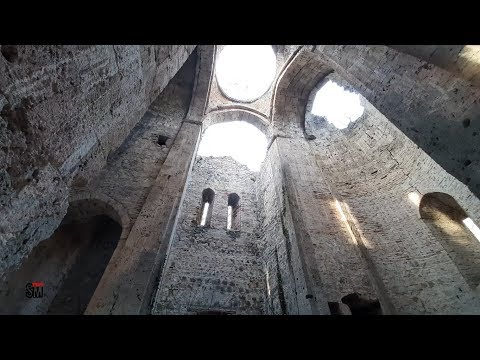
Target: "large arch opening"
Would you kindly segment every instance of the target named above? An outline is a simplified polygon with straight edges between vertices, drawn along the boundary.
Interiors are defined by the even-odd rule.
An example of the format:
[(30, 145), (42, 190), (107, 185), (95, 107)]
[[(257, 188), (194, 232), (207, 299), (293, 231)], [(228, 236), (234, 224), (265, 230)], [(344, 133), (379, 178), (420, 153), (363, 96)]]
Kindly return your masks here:
[[(17, 269), (8, 274), (2, 283), (0, 297), (0, 314), (83, 314), (98, 284), (117, 245), (122, 231), (118, 216), (109, 205), (97, 200), (80, 200), (71, 203), (63, 221), (51, 237), (39, 243)], [(42, 283), (42, 292), (32, 293), (31, 288), (31, 283)]]
[[(267, 138), (263, 132), (249, 122), (240, 120), (238, 121), (228, 121), (215, 123), (207, 128), (203, 134), (196, 156), (225, 157), (229, 156), (238, 162), (246, 166), (252, 171), (258, 172), (262, 163), (265, 158), (267, 149)], [(224, 113), (227, 117), (229, 113)]]
[(476, 289), (480, 283), (480, 236), (478, 227), (456, 201), (453, 197), (447, 194), (438, 192), (425, 194), (422, 198), (419, 205), (420, 216), (429, 227), (431, 232), (434, 237), (443, 247), (471, 288)]

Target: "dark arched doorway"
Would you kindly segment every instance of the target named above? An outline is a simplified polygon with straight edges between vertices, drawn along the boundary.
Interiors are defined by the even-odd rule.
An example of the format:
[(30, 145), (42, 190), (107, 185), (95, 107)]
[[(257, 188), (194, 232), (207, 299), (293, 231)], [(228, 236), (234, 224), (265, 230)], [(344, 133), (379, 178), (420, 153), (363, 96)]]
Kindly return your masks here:
[[(0, 294), (0, 313), (5, 314), (83, 314), (93, 294), (118, 243), (122, 230), (118, 215), (108, 204), (97, 200), (80, 200), (70, 204), (67, 214), (61, 224), (50, 238), (40, 242), (18, 268), (11, 272), (1, 284), (4, 291)], [(40, 282), (44, 284), (42, 293), (40, 297), (27, 297), (27, 283)]]

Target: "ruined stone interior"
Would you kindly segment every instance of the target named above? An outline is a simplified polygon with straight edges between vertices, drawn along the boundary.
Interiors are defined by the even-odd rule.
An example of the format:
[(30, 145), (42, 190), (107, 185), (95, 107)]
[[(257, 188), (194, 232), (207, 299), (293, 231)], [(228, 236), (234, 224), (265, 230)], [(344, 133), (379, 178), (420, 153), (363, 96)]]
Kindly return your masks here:
[[(154, 46), (31, 46), (1, 45), (0, 66), (0, 314), (311, 315), (480, 314), (480, 46), (468, 45), (296, 45), (264, 47), (266, 70), (254, 69), (260, 63), (235, 46), (182, 45)], [(243, 122), (260, 133), (267, 147), (258, 170), (251, 168), (231, 154), (208, 156), (197, 153), (207, 129), (228, 122)], [(259, 153), (252, 138), (233, 131), (220, 138), (231, 151)], [(217, 76), (218, 60), (246, 55), (230, 69), (223, 63), (220, 73), (230, 73), (228, 80)], [(26, 283), (43, 282), (42, 295), (26, 297)], [(337, 92), (319, 105), (317, 98), (333, 83)], [(265, 81), (256, 88), (252, 84), (258, 77)]]

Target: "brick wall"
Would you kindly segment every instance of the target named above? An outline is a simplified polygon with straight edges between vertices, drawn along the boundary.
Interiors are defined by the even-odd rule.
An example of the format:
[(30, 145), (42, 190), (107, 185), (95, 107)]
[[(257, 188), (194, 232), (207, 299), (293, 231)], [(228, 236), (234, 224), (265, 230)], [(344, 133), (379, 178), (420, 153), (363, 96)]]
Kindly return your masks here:
[[(153, 314), (193, 314), (204, 311), (212, 310), (238, 314), (261, 314), (263, 310), (263, 301), (266, 290), (261, 256), (262, 250), (262, 240), (259, 234), (258, 212), (256, 197), (256, 174), (229, 157), (198, 157), (195, 161), (178, 222), (172, 241), (156, 297), (153, 310)], [(239, 232), (227, 231), (227, 195), (234, 192), (240, 196), (240, 220), (241, 228)], [(202, 202), (202, 191), (210, 187), (215, 193), (211, 222), (209, 227), (200, 227), (198, 223)]]

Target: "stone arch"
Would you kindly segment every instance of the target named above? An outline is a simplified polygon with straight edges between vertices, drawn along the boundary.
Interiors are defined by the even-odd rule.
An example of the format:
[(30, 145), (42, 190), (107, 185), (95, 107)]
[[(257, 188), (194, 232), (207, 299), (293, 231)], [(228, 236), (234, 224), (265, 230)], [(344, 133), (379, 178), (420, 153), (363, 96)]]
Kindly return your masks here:
[(240, 230), (241, 225), (240, 224), (240, 196), (236, 193), (229, 193), (227, 197), (227, 230), (237, 231)]
[(215, 198), (215, 191), (210, 188), (205, 188), (202, 192), (202, 199), (199, 213), (197, 217), (197, 222), (200, 226), (209, 227), (211, 222), (212, 215), (214, 202)]
[(225, 122), (240, 121), (244, 121), (254, 126), (258, 129), (269, 139), (271, 138), (271, 129), (268, 122), (267, 118), (258, 113), (251, 110), (246, 109), (235, 106), (235, 107), (223, 109), (221, 110), (213, 111), (206, 115), (202, 123), (203, 125), (203, 131), (205, 131), (209, 126), (220, 123)]
[(290, 131), (303, 133), (302, 126), (304, 121), (306, 108), (308, 100), (312, 91), (319, 82), (334, 70), (308, 48), (304, 47), (294, 55), (281, 74), (276, 85), (273, 104), (272, 119), (272, 123), (277, 131)]
[[(112, 198), (100, 192), (86, 191), (80, 191), (70, 194), (69, 200), (69, 204), (77, 203), (88, 200), (90, 201), (89, 211), (95, 214), (99, 214), (102, 212), (118, 222), (122, 228), (122, 233), (119, 242), (120, 246), (127, 237), (132, 225), (130, 217), (126, 209), (118, 202)], [(93, 204), (97, 204), (96, 208)]]
[[(210, 87), (208, 95), (208, 101), (206, 114), (218, 110), (235, 107), (242, 108), (256, 112), (266, 118), (270, 119), (272, 112), (272, 104), (278, 80), (285, 68), (286, 64), (288, 64), (294, 56), (303, 46), (297, 45), (271, 45), (276, 56), (277, 65), (274, 79), (267, 92), (252, 102), (246, 103), (230, 99), (223, 94), (219, 88), (215, 74), (213, 72), (212, 74)], [(215, 53), (213, 56), (213, 70), (215, 67), (217, 57), (222, 50), (223, 46), (215, 46)]]
[(441, 244), (468, 284), (472, 289), (476, 289), (480, 283), (480, 239), (477, 239), (472, 231), (475, 225), (466, 212), (453, 197), (448, 194), (439, 192), (432, 192), (423, 195), (420, 201), (419, 208), (420, 216), (427, 225), (434, 238)]
[[(0, 294), (0, 307), (2, 313), (9, 314), (83, 314), (88, 305), (113, 254), (118, 247), (121, 238), (129, 222), (125, 220), (125, 214), (122, 210), (117, 211), (118, 206), (112, 202), (77, 194), (71, 198), (66, 216), (51, 237), (39, 243), (19, 267), (7, 275), (0, 288), (8, 290)], [(44, 283), (44, 289), (41, 297), (32, 299), (25, 298), (26, 285), (33, 282), (39, 282)]]

